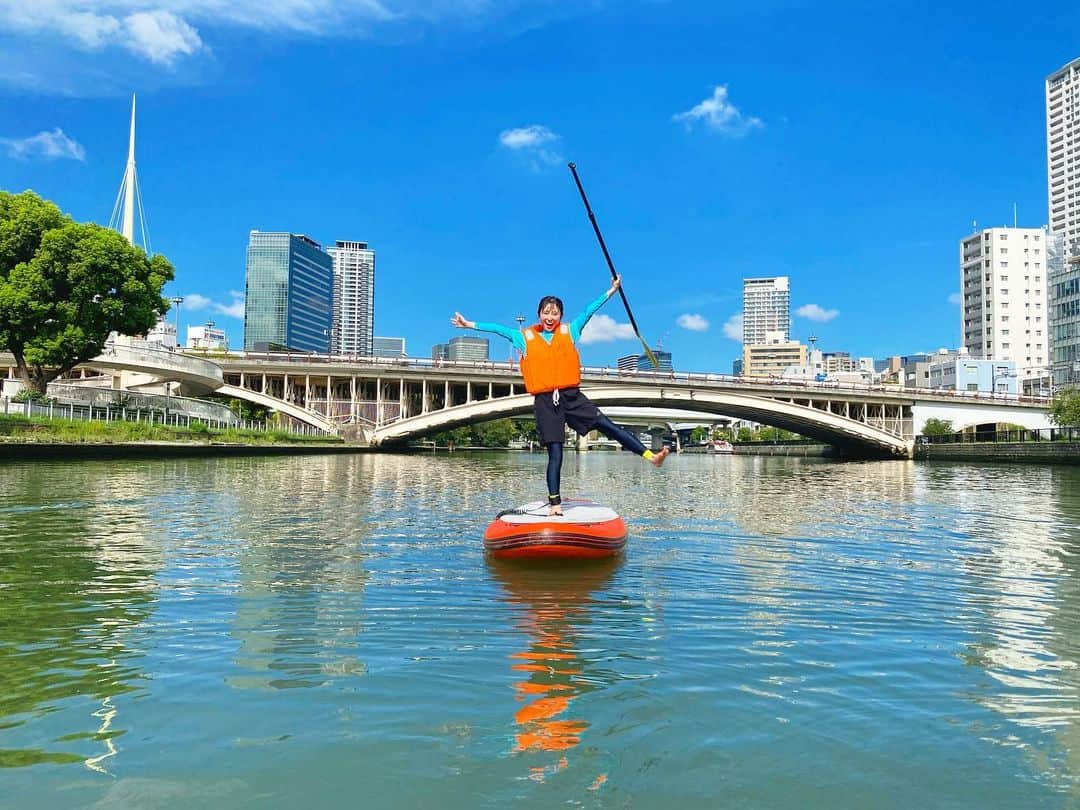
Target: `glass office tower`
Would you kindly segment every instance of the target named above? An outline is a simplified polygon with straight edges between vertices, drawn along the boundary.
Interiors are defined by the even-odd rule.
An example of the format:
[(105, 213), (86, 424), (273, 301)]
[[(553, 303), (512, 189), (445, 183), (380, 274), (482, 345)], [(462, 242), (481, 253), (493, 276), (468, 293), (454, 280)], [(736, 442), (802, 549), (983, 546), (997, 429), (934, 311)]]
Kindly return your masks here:
[(331, 257), (313, 240), (305, 236), (281, 232), (251, 231), (247, 254), (244, 340), (244, 348), (249, 351), (288, 350), (328, 353), (332, 331), (333, 270)]

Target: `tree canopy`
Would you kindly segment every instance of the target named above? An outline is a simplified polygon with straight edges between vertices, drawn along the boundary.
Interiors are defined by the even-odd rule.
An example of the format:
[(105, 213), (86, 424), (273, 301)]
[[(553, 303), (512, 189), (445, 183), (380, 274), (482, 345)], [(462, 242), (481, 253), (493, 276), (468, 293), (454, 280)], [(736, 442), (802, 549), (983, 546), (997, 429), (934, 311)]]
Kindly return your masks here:
[(1063, 389), (1056, 392), (1050, 408), (1050, 419), (1059, 426), (1080, 426), (1080, 389)]
[(951, 420), (932, 417), (926, 420), (923, 429), (922, 434), (926, 436), (952, 435), (955, 431)]
[(161, 293), (164, 285), (175, 277), (171, 263), (161, 255), (151, 257), (112, 230), (90, 223), (77, 223), (51, 203), (28, 191), (18, 194), (0, 191), (0, 347), (12, 352), (25, 386), (43, 393), (49, 381), (101, 353), (110, 332), (131, 335), (146, 333), (170, 307)]

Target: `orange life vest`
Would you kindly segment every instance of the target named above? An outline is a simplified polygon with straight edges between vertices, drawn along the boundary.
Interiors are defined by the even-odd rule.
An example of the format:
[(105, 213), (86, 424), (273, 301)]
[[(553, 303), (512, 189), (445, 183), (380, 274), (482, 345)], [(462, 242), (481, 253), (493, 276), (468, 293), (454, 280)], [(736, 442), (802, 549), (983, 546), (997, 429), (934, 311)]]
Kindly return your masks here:
[(570, 336), (570, 330), (568, 324), (560, 324), (555, 331), (549, 344), (541, 335), (542, 327), (538, 324), (523, 330), (526, 344), (526, 351), (520, 363), (527, 391), (534, 394), (579, 386), (581, 377), (580, 356)]

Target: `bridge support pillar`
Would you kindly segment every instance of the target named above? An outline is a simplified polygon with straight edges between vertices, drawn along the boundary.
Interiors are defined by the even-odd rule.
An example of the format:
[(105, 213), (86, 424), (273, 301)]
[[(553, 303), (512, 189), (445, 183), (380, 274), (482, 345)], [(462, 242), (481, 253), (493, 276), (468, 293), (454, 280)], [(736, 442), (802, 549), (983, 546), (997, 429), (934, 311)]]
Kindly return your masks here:
[(583, 435), (579, 435), (577, 441), (577, 448), (579, 452), (584, 452), (588, 450), (588, 433)]

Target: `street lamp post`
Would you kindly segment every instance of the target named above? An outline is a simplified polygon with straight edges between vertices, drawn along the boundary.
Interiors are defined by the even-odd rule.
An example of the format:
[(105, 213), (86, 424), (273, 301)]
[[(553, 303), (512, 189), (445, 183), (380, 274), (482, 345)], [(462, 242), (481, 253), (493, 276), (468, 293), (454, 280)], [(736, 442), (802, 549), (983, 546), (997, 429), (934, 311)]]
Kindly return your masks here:
[[(525, 320), (525, 316), (522, 314), (518, 314), (515, 319), (518, 324), (519, 330), (520, 331)], [(510, 362), (512, 363), (514, 359), (514, 350), (513, 345), (511, 342), (510, 353)]]
[(176, 311), (175, 323), (176, 325), (176, 346), (173, 348), (180, 349), (180, 333), (179, 329), (180, 319), (180, 306), (183, 302), (184, 298), (180, 296), (176, 296), (169, 299), (171, 303), (175, 305)]

